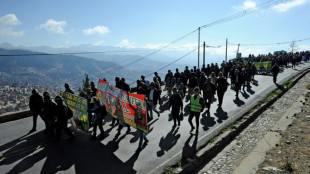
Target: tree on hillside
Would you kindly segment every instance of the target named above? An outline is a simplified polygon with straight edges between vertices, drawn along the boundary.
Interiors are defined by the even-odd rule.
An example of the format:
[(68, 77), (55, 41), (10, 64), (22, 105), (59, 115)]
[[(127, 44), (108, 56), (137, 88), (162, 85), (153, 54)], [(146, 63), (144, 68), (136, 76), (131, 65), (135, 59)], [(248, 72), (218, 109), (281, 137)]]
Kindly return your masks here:
[(83, 83), (81, 87), (79, 87), (79, 88), (78, 92), (79, 90), (79, 96), (81, 97), (85, 97), (83, 98), (87, 97), (87, 89), (90, 88), (90, 84), (88, 74), (85, 73), (85, 80), (83, 80)]

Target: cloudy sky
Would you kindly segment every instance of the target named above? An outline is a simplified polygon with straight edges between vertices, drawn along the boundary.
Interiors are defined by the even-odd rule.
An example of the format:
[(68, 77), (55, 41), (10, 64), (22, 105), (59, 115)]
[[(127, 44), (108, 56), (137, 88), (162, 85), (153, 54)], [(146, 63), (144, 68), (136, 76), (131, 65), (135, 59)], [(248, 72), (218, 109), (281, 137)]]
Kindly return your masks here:
[[(225, 55), (225, 41), (227, 37), (229, 43), (228, 52), (230, 56), (234, 55), (237, 48), (236, 44), (240, 43), (240, 51), (244, 54), (252, 53), (256, 54), (276, 50), (289, 50), (289, 44), (276, 44), (278, 43), (304, 40), (297, 43), (299, 50), (310, 49), (310, 4), (310, 0), (236, 0), (232, 1), (224, 0), (213, 1), (209, 0), (133, 0), (129, 1), (123, 0), (94, 0), (90, 1), (80, 0), (30, 0), (26, 1), (14, 0), (1, 0), (0, 13), (0, 43), (7, 42), (16, 46), (20, 45), (27, 46), (49, 46), (57, 48), (74, 46), (82, 44), (87, 44), (97, 46), (113, 46), (127, 48), (158, 48), (173, 42), (185, 35), (190, 34), (166, 49), (178, 49), (185, 54), (197, 47), (198, 27), (202, 27), (200, 32), (201, 42), (205, 41), (211, 47), (207, 48), (207, 54), (221, 56)], [(271, 44), (269, 45), (258, 45), (260, 44)]]

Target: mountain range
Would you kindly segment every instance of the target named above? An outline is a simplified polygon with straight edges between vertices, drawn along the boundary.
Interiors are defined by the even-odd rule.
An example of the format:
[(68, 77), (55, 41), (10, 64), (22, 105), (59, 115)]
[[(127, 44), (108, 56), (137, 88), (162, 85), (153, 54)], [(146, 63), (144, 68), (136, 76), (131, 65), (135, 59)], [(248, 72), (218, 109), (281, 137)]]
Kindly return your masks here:
[[(81, 85), (86, 73), (88, 74), (90, 79), (91, 80), (96, 82), (99, 78), (105, 78), (113, 84), (116, 76), (122, 77), (126, 78), (127, 83), (135, 82), (142, 75), (152, 74), (156, 70), (168, 64), (163, 62), (154, 60), (137, 55), (103, 54), (99, 54), (97, 55), (91, 54), (79, 56), (68, 54), (62, 54), (48, 55), (44, 52), (32, 51), (21, 49), (15, 49), (8, 44), (0, 44), (0, 57), (0, 82), (33, 83), (31, 84), (49, 85), (55, 87), (63, 87), (64, 82), (67, 82), (75, 88)], [(160, 76), (164, 76), (168, 69), (174, 69), (177, 67), (184, 67), (185, 65), (174, 64), (159, 71)], [(150, 80), (153, 76), (153, 74), (146, 78)]]

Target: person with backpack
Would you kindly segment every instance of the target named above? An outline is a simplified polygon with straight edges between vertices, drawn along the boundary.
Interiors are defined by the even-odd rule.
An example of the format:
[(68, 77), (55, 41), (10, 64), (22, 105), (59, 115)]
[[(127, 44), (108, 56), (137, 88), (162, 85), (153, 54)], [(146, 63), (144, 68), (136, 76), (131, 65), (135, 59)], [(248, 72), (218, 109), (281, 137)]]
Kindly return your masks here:
[(74, 137), (74, 136), (71, 130), (67, 127), (67, 123), (68, 119), (72, 117), (72, 110), (65, 104), (60, 96), (56, 96), (55, 98), (56, 106), (56, 141), (60, 140), (61, 132), (61, 130), (64, 130), (66, 134), (70, 136), (70, 139), (73, 139)]
[(95, 140), (96, 138), (97, 126), (99, 126), (100, 134), (100, 138), (104, 138), (104, 130), (102, 124), (102, 122), (104, 118), (107, 114), (107, 112), (105, 106), (100, 102), (101, 101), (95, 98), (97, 97), (93, 97), (93, 100), (95, 104), (93, 109), (91, 110), (94, 114), (93, 123), (93, 134), (91, 138)]
[(38, 93), (36, 89), (33, 89), (32, 91), (32, 95), (30, 96), (29, 105), (30, 111), (32, 112), (33, 116), (33, 127), (30, 131), (29, 133), (35, 132), (36, 130), (37, 122), (37, 118), (39, 114), (40, 116), (45, 123), (45, 127), (46, 126), (46, 122), (43, 115), (41, 115), (43, 107), (43, 101), (42, 96)]

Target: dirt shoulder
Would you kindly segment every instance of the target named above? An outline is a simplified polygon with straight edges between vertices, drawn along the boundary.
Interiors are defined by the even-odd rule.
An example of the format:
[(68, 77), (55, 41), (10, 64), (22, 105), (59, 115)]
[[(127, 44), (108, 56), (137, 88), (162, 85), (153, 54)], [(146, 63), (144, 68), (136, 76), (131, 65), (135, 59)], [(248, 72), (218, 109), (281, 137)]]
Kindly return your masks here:
[[(271, 150), (267, 154), (264, 162), (260, 165), (257, 173), (261, 174), (278, 173), (310, 173), (310, 92), (306, 93), (304, 101), (302, 103), (301, 112), (294, 115), (295, 119), (289, 126), (287, 130), (279, 131), (279, 132), (282, 137), (279, 143)], [(310, 84), (307, 88), (310, 89)]]

